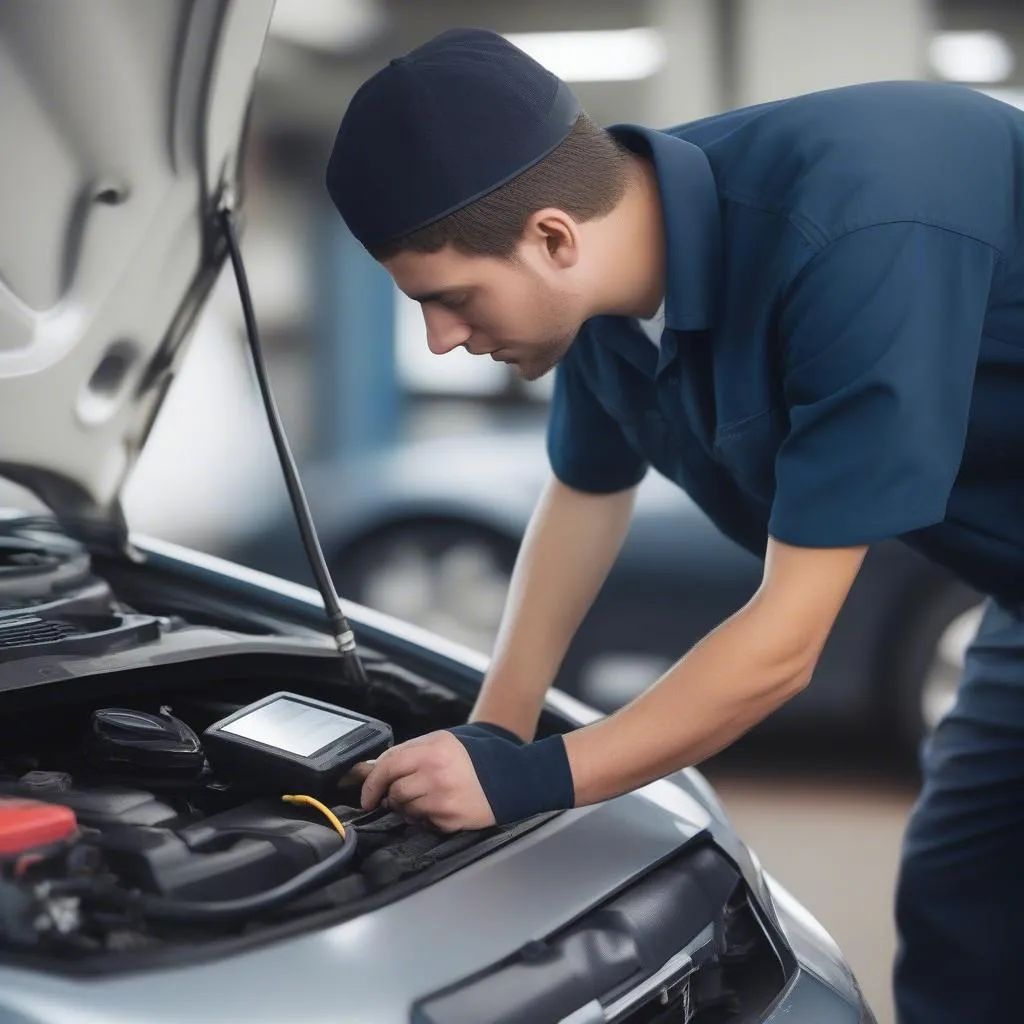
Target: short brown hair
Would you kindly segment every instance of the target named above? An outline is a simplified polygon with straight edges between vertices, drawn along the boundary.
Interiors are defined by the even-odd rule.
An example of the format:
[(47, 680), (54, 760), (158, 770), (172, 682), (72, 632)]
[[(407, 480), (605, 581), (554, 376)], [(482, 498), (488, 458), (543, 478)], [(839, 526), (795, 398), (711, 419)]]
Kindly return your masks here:
[(584, 113), (579, 116), (570, 133), (548, 156), (484, 197), (407, 236), (369, 248), (371, 255), (380, 262), (404, 252), (436, 252), (448, 245), (467, 255), (506, 258), (512, 255), (532, 214), (545, 207), (558, 207), (581, 223), (610, 213), (625, 193), (628, 163), (627, 150), (605, 129), (595, 124)]

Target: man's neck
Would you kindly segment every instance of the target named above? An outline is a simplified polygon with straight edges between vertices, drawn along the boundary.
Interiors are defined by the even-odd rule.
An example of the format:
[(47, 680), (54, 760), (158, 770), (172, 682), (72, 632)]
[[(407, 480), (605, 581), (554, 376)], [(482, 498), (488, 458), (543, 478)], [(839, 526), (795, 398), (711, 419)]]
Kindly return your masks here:
[(607, 257), (597, 302), (597, 313), (650, 318), (657, 312), (665, 296), (666, 260), (666, 247), (660, 195), (655, 171), (650, 161), (638, 156), (631, 156), (632, 167), (625, 195), (605, 221), (602, 241)]

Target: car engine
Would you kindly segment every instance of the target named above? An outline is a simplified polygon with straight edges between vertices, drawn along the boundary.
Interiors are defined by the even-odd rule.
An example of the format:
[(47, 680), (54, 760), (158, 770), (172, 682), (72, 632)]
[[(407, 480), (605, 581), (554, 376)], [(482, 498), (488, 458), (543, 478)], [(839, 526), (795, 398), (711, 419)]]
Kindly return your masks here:
[(310, 703), (329, 702), (339, 712), (373, 717), (396, 742), (462, 720), (467, 710), (452, 692), (370, 650), (365, 652), (366, 688), (339, 682), (331, 646), (309, 629), (290, 638), (238, 620), (222, 622), (214, 609), (191, 611), (188, 598), (165, 591), (150, 577), (137, 593), (109, 566), (99, 575), (77, 543), (24, 522), (0, 529), (0, 949), (6, 954), (43, 954), (46, 961), (117, 953), (119, 962), (135, 951), (192, 947), (216, 939), (258, 936), (275, 925), (341, 920), (452, 871), (532, 826), (447, 834), (382, 808), (364, 814), (359, 806), (359, 784), (342, 777), (317, 799), (269, 775), (244, 772), (205, 749), (204, 730), (284, 688)]
[[(109, 706), (60, 721), (50, 742), (23, 746), (5, 727), (0, 765), (0, 946), (90, 951), (134, 947), (190, 936), (194, 931), (251, 929), (257, 921), (278, 922), (358, 902), (486, 841), (503, 830), (447, 835), (383, 809), (361, 812), (358, 787), (341, 788), (328, 810), (358, 842), (343, 867), (310, 892), (262, 906), (258, 898), (281, 887), (338, 854), (346, 841), (319, 807), (256, 791), (240, 780), (220, 779), (204, 755), (195, 730), (165, 705), (155, 711)], [(136, 739), (148, 729), (161, 740), (147, 747), (112, 740)], [(201, 720), (202, 710), (185, 700), (181, 707), (193, 722)]]
[[(359, 809), (359, 785), (341, 785), (330, 804), (219, 776), (205, 756), (196, 729), (212, 716), (208, 701), (183, 697), (178, 705), (147, 710), (141, 704), (78, 710), (45, 722), (49, 737), (39, 737), (29, 723), (19, 731), (3, 722), (0, 768), (0, 947), (88, 952), (137, 948), (209, 935), (211, 930), (234, 933), (349, 906), (355, 908), (380, 893), (472, 851), (485, 852), (510, 832), (502, 829), (446, 834), (382, 808), (365, 814)], [(333, 859), (340, 867), (300, 892), (293, 883)], [(350, 857), (338, 859), (351, 840)]]

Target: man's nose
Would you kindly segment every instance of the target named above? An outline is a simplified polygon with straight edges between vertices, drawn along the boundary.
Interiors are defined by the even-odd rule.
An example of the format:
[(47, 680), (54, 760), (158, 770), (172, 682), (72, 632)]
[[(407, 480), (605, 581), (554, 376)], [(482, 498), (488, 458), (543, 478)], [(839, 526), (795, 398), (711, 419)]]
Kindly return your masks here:
[(468, 342), (472, 333), (471, 327), (450, 311), (442, 309), (428, 309), (424, 307), (423, 312), (429, 349), (434, 354), (443, 355)]

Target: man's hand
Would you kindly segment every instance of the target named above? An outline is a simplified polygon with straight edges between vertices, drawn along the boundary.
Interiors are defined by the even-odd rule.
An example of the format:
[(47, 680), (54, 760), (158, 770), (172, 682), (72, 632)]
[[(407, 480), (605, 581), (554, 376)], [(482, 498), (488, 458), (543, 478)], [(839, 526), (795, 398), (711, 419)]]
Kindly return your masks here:
[(361, 805), (368, 810), (382, 803), (406, 815), (425, 819), (446, 832), (507, 824), (550, 811), (574, 807), (574, 786), (563, 737), (557, 733), (528, 744), (517, 734), (494, 723), (475, 721), (421, 737), (386, 752), (372, 767), (367, 764), (351, 774), (364, 777)]
[(373, 762), (364, 762), (354, 767), (352, 775), (363, 780), (361, 804), (364, 811), (373, 810), (384, 800), (390, 809), (409, 817), (425, 819), (444, 832), (485, 828), (495, 824), (495, 818), (478, 779), (472, 762), (464, 745), (450, 732), (438, 730), (389, 749)]

